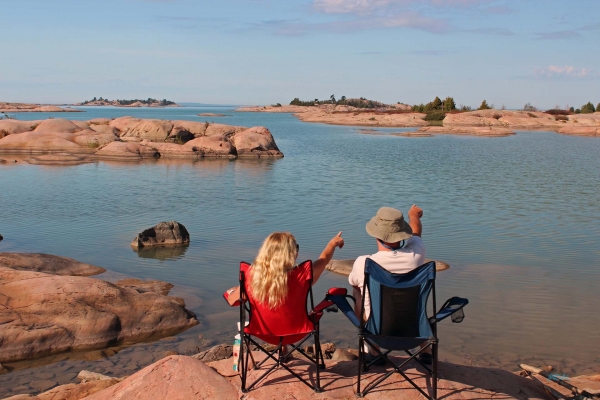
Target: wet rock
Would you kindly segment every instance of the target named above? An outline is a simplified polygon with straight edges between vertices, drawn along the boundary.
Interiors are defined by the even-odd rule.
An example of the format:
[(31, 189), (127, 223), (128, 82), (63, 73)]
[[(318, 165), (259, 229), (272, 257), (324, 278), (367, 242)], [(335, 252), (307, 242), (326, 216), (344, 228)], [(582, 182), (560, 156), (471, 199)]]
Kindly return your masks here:
[(14, 253), (2, 252), (0, 255), (0, 266), (17, 270), (42, 272), (56, 275), (87, 276), (96, 275), (107, 271), (103, 268), (99, 267), (90, 264), (82, 263), (74, 259), (47, 254), (39, 253)]
[(120, 382), (123, 379), (109, 378), (110, 379), (86, 382), (78, 384), (67, 384), (56, 387), (40, 394), (35, 397), (36, 400), (71, 400), (82, 399), (99, 391), (107, 388)]
[(126, 288), (130, 288), (136, 290), (140, 293), (151, 292), (158, 293), (163, 295), (167, 295), (174, 285), (167, 282), (160, 281), (156, 280), (143, 280), (135, 278), (128, 278), (116, 282), (116, 285)]
[(67, 153), (59, 153), (55, 154), (51, 154), (35, 156), (30, 158), (26, 160), (29, 164), (38, 165), (77, 165), (88, 162), (92, 162), (93, 161), (88, 159), (88, 156), (82, 155), (75, 155)]
[(194, 358), (201, 361), (205, 362), (210, 362), (225, 359), (232, 357), (233, 353), (233, 349), (231, 345), (223, 344), (219, 344), (209, 349), (192, 356)]
[(169, 356), (154, 363), (115, 385), (89, 396), (86, 400), (123, 399), (202, 399), (227, 400), (239, 398), (237, 389), (232, 386), (226, 379), (202, 362), (191, 357), (179, 356)]
[(57, 386), (57, 382), (56, 381), (48, 380), (36, 380), (30, 384), (31, 387), (42, 392)]
[(355, 355), (346, 350), (340, 349), (336, 349), (334, 353), (332, 354), (331, 359), (333, 361), (352, 361), (357, 359), (358, 357)]
[(77, 380), (78, 379), (83, 382), (95, 381), (102, 380), (112, 379), (114, 378), (105, 375), (90, 371), (85, 370), (81, 370), (77, 376)]
[(0, 266), (0, 294), (4, 307), (0, 308), (0, 362), (9, 362), (40, 357), (72, 350), (81, 350), (106, 347), (123, 341), (133, 342), (159, 336), (172, 335), (197, 324), (196, 316), (168, 297), (152, 292), (140, 293), (133, 289), (125, 288), (94, 278), (75, 276), (60, 276), (30, 271), (22, 271)]
[(162, 353), (160, 358), (162, 358), (175, 355), (175, 356), (180, 354), (176, 351), (170, 350)]
[[(29, 399), (31, 400), (34, 396), (30, 394), (16, 394), (18, 395), (11, 396), (4, 399), (5, 400), (25, 400)], [(17, 390), (18, 392), (17, 388), (14, 388), (16, 392)], [(36, 398), (37, 400), (37, 397)]]
[(181, 224), (175, 221), (170, 221), (168, 222), (162, 222), (151, 228), (147, 229), (142, 232), (131, 242), (131, 246), (135, 248), (171, 245), (182, 245), (190, 242), (190, 237), (186, 228)]

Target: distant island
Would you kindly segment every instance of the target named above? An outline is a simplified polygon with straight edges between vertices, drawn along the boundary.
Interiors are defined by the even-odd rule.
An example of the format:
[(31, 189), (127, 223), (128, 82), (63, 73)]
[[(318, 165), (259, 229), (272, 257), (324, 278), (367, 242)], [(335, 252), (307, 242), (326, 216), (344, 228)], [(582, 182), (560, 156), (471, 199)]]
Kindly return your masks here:
[[(558, 105), (553, 109), (542, 111), (527, 102), (521, 110), (506, 110), (504, 106), (497, 110), (484, 99), (476, 110), (464, 105), (457, 105), (453, 97), (447, 97), (443, 100), (438, 97), (426, 104), (409, 105), (404, 103), (388, 104), (364, 98), (348, 99), (344, 96), (337, 99), (332, 94), (329, 99), (304, 101), (294, 97), (289, 105), (273, 104), (269, 106), (248, 106), (239, 108), (235, 111), (248, 112), (293, 113), (300, 121), (338, 125), (365, 126), (373, 128), (414, 127), (419, 129), (413, 132), (406, 132), (401, 136), (430, 136), (434, 134), (457, 134), (483, 136), (505, 136), (514, 135), (516, 130), (552, 130), (562, 134), (600, 137), (600, 103), (595, 108), (591, 101), (578, 108), (568, 107), (561, 109)], [(373, 130), (364, 130), (360, 133), (373, 133)]]
[(18, 103), (0, 102), (0, 112), (4, 115), (0, 115), (0, 119), (4, 118), (8, 119), (9, 117), (7, 113), (39, 112), (82, 112), (82, 110), (73, 109), (68, 107), (66, 108), (62, 108), (55, 105), (34, 104), (22, 103)]
[(84, 102), (73, 104), (75, 106), (105, 106), (128, 107), (182, 107), (175, 102), (165, 99), (161, 100), (149, 98), (145, 100), (140, 99), (124, 100), (119, 99), (113, 100), (105, 99), (102, 97), (97, 98), (95, 96), (93, 99), (84, 101)]

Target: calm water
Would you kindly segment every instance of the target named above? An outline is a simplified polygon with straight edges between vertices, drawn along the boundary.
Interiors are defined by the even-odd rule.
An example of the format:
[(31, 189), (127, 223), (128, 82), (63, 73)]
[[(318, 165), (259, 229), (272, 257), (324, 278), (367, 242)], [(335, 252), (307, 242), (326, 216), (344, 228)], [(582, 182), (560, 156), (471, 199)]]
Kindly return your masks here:
[[(6, 239), (0, 243), (0, 251), (44, 252), (70, 257), (131, 276), (164, 280), (174, 283), (202, 324), (178, 336), (177, 341), (130, 346), (107, 360), (62, 361), (58, 366), (75, 365), (69, 373), (53, 377), (59, 384), (73, 379), (72, 370), (86, 368), (116, 374), (120, 363), (132, 360), (135, 349), (158, 352), (176, 347), (182, 353), (227, 340), (234, 334), (237, 312), (225, 306), (219, 294), (236, 283), (239, 260), (251, 261), (263, 238), (274, 230), (293, 231), (301, 247), (300, 259), (316, 258), (329, 238), (341, 230), (347, 244), (334, 258), (347, 259), (374, 252), (374, 244), (363, 227), (380, 206), (394, 206), (406, 212), (413, 202), (424, 208), (424, 237), (428, 257), (448, 262), (453, 268), (438, 275), (438, 296), (440, 303), (454, 294), (470, 298), (465, 320), (461, 325), (444, 323), (439, 334), (445, 359), (476, 365), (516, 368), (517, 362), (550, 363), (568, 374), (589, 372), (600, 367), (600, 320), (598, 313), (600, 267), (599, 226), (600, 139), (565, 136), (549, 132), (520, 132), (515, 136), (495, 139), (453, 136), (418, 138), (358, 134), (356, 128), (302, 123), (289, 114), (234, 113), (232, 108), (186, 108), (158, 109), (87, 108), (85, 113), (53, 114), (54, 118), (86, 119), (130, 115), (149, 118), (198, 120), (248, 126), (263, 125), (270, 129), (286, 158), (278, 160), (205, 160), (196, 162), (162, 161), (129, 164), (102, 162), (71, 167), (34, 166), (23, 162), (0, 165), (0, 232)], [(183, 253), (139, 256), (128, 245), (138, 232), (159, 222), (174, 219), (186, 225), (193, 242)], [(55, 364), (25, 369), (29, 363), (14, 364), (14, 372), (0, 376), (0, 395), (37, 390), (27, 385), (31, 377), (57, 368)], [(355, 331), (340, 315), (328, 314), (322, 324), (323, 340), (354, 346)], [(329, 286), (348, 286), (345, 278), (327, 273), (317, 285), (317, 299)], [(52, 114), (22, 114), (14, 115), (20, 119), (45, 119)], [(220, 112), (228, 117), (197, 117), (198, 112)], [(381, 129), (384, 134), (407, 129)], [(148, 364), (138, 360), (132, 370)]]

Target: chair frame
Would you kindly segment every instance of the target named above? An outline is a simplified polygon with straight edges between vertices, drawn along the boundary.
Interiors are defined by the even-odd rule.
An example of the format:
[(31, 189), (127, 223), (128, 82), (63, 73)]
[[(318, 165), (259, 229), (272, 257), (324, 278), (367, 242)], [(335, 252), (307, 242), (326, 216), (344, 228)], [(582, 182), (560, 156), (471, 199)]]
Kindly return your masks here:
[[(268, 375), (278, 367), (282, 367), (303, 383), (318, 393), (322, 391), (320, 384), (320, 370), (325, 368), (324, 360), (319, 337), (319, 320), (322, 312), (315, 311), (312, 287), (313, 280), (311, 263), (311, 273), (309, 281), (309, 287), (307, 296), (310, 300), (311, 311), (307, 312), (309, 320), (313, 323), (314, 329), (296, 343), (287, 345), (291, 348), (284, 355), (283, 348), (283, 341), (286, 336), (279, 336), (279, 343), (274, 350), (268, 351), (249, 334), (244, 331), (245, 325), (246, 313), (252, 318), (252, 311), (248, 301), (244, 301), (240, 302), (240, 339), (240, 357), (239, 362), (241, 374), (241, 389), (243, 393), (247, 393)], [(287, 357), (295, 351), (299, 352), (311, 362), (316, 365), (316, 374), (315, 385), (313, 385), (291, 369), (285, 362)], [(248, 368), (250, 359), (254, 369), (259, 369), (269, 359), (276, 361), (273, 365), (248, 386)], [(303, 350), (300, 346), (312, 337), (314, 338), (315, 357), (313, 358)], [(240, 270), (239, 278), (241, 299), (248, 299), (248, 295), (245, 288), (246, 278), (244, 272)], [(255, 361), (252, 352), (251, 345), (253, 345), (258, 349), (268, 356), (257, 364)]]
[[(428, 399), (433, 400), (437, 399), (438, 356), (438, 347), (439, 341), (437, 337), (437, 321), (433, 322), (430, 318), (426, 318), (431, 325), (432, 337), (424, 339), (419, 350), (413, 353), (408, 350), (404, 350), (410, 357), (399, 365), (394, 364), (387, 356), (394, 350), (387, 350), (383, 353), (368, 337), (369, 335), (376, 336), (381, 335), (373, 335), (368, 332), (365, 327), (367, 321), (365, 321), (365, 300), (366, 296), (363, 289), (359, 333), (359, 350), (358, 369), (357, 396), (362, 397), (396, 372), (406, 379), (412, 386)], [(432, 396), (430, 396), (410, 379), (402, 370), (404, 366), (413, 360), (418, 362), (432, 377)], [(394, 369), (371, 381), (361, 392), (361, 369), (368, 371), (371, 366), (376, 363), (381, 358)], [(417, 356), (429, 347), (432, 347), (432, 369), (422, 363)], [(436, 316), (435, 271), (435, 262), (433, 262), (434, 276), (430, 290), (426, 297), (427, 301), (432, 294), (432, 304), (433, 316)], [(377, 357), (368, 364), (363, 355), (363, 347), (365, 342), (377, 353)], [(370, 277), (365, 267), (364, 283), (365, 287), (369, 288)], [(409, 339), (416, 339), (414, 338), (392, 337), (396, 340)], [(422, 311), (426, 313), (426, 305)], [(380, 282), (380, 285), (387, 286)], [(371, 296), (370, 289), (368, 295)]]

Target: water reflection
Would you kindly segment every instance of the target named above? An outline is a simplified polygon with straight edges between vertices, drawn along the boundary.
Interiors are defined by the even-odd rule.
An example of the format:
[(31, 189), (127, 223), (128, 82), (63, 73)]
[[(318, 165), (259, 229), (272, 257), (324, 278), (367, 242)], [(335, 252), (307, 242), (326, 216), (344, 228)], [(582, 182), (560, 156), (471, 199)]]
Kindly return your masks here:
[(137, 253), (138, 257), (142, 258), (146, 258), (155, 259), (163, 261), (168, 260), (175, 260), (182, 259), (189, 247), (189, 245), (180, 245), (178, 246), (163, 246), (142, 248), (136, 249), (132, 248), (133, 251)]

